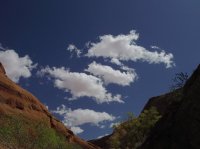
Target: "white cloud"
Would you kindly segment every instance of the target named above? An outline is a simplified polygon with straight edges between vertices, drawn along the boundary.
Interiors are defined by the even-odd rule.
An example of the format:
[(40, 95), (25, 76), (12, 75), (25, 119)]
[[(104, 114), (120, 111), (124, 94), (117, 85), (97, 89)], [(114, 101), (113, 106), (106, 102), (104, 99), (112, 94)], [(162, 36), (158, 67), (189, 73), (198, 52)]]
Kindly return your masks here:
[(159, 50), (161, 49), (157, 46), (149, 46), (153, 49), (159, 49)]
[(98, 127), (102, 129), (106, 127), (105, 125), (101, 125), (101, 126)]
[(49, 110), (49, 106), (45, 104), (44, 104), (47, 109), (48, 110)]
[(112, 102), (114, 101), (122, 103), (124, 102), (121, 99), (121, 95), (118, 94), (114, 96), (110, 93), (109, 94), (103, 85), (103, 84), (102, 80), (94, 76), (90, 75), (88, 75), (85, 73), (71, 72), (63, 67), (59, 68), (54, 68), (56, 67), (51, 68), (47, 67), (37, 72), (41, 75), (48, 74), (55, 79), (54, 81), (55, 87), (60, 88), (58, 89), (63, 89), (67, 92), (69, 92), (72, 94), (72, 98), (70, 99), (74, 100), (80, 97), (90, 97), (94, 99), (97, 103)]
[(111, 121), (115, 120), (115, 117), (105, 112), (97, 112), (93, 110), (87, 109), (78, 109), (72, 110), (65, 107), (67, 106), (64, 105), (59, 106), (61, 107), (56, 107), (58, 108), (54, 111), (52, 111), (52, 112), (60, 115), (64, 117), (63, 122), (66, 126), (70, 127), (71, 129), (76, 131), (76, 133), (80, 133), (84, 131), (79, 127), (76, 127), (86, 124), (92, 124), (100, 127), (101, 129), (101, 125), (100, 124), (106, 121)]
[(124, 65), (116, 58), (112, 58), (110, 61), (112, 63), (120, 66)]
[(70, 130), (74, 132), (72, 133), (79, 134), (84, 132), (84, 130), (79, 127), (71, 127)]
[(72, 53), (75, 52), (77, 57), (80, 57), (81, 53), (81, 50), (76, 47), (75, 45), (71, 44), (70, 44), (67, 49), (69, 51)]
[(115, 126), (119, 126), (120, 124), (120, 122), (114, 122), (116, 123), (111, 123), (109, 127), (112, 128)]
[(21, 77), (25, 78), (29, 78), (31, 75), (31, 70), (36, 67), (36, 63), (34, 66), (32, 61), (28, 55), (26, 55), (23, 57), (19, 57), (18, 53), (17, 53), (13, 50), (2, 49), (4, 50), (0, 51), (0, 61), (3, 65), (5, 67), (6, 73), (9, 78), (15, 82), (19, 82), (19, 80)]
[(112, 67), (104, 65), (99, 64), (95, 62), (94, 62), (90, 64), (89, 63), (88, 69), (84, 70), (88, 72), (89, 72), (94, 75), (102, 78), (106, 84), (114, 83), (122, 86), (126, 86), (130, 85), (130, 83), (134, 82), (137, 78), (137, 74), (133, 71), (122, 72), (119, 70), (114, 70)]
[(156, 64), (163, 63), (165, 64), (167, 68), (171, 67), (174, 65), (173, 58), (173, 54), (171, 53), (167, 53), (164, 51), (159, 52), (155, 51), (153, 52), (148, 50), (143, 47), (136, 44), (137, 39), (138, 41), (139, 35), (134, 31), (130, 31), (130, 33), (126, 35), (122, 34), (116, 36), (110, 35), (104, 35), (99, 37), (100, 41), (96, 43), (90, 43), (90, 47), (86, 56), (91, 57), (101, 57), (121, 60), (122, 61), (129, 61), (129, 60), (137, 62), (138, 60), (147, 62), (151, 64), (154, 63)]
[[(123, 64), (122, 62), (115, 58), (112, 58), (110, 61), (110, 62), (119, 66), (120, 66), (120, 69), (134, 73), (136, 75), (138, 74), (135, 73), (135, 69), (129, 67)], [(138, 77), (137, 75), (137, 77), (136, 80)]]
[(104, 137), (110, 134), (103, 134), (105, 135), (98, 136), (97, 139), (103, 138)]

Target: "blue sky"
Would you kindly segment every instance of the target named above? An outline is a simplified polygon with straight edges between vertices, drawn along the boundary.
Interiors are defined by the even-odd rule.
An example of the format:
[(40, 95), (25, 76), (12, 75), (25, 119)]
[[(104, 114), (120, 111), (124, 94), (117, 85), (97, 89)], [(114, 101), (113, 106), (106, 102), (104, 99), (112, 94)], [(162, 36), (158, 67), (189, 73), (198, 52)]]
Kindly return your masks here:
[[(30, 91), (49, 107), (49, 110), (70, 127), (77, 131), (78, 135), (85, 139), (90, 139), (110, 133), (113, 130), (109, 127), (112, 123), (116, 123), (125, 119), (127, 112), (132, 112), (138, 115), (150, 97), (168, 92), (174, 75), (180, 71), (191, 73), (200, 62), (199, 57), (200, 22), (199, 18), (200, 14), (200, 1), (196, 0), (170, 0), (166, 1), (156, 0), (147, 1), (143, 0), (103, 0), (99, 1), (89, 0), (60, 0), (59, 2), (54, 0), (40, 0), (28, 1), (22, 0), (16, 1), (12, 0), (0, 1), (0, 40), (1, 46), (0, 57), (0, 61), (4, 62), (11, 78), (22, 86)], [(119, 65), (112, 63), (113, 61), (122, 63)], [(78, 57), (76, 51), (81, 51)], [(161, 56), (162, 50), (166, 53)], [(139, 51), (139, 55), (134, 51)], [(167, 68), (167, 63), (170, 68)]]

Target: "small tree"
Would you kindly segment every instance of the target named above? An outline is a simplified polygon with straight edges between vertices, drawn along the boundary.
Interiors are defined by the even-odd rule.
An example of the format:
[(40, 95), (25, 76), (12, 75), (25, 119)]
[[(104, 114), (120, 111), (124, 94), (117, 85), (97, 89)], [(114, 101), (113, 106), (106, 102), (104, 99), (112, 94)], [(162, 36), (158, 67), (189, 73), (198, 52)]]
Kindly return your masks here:
[(116, 149), (124, 149), (128, 148), (129, 149), (133, 149), (137, 148), (140, 144), (144, 142), (144, 141), (148, 135), (151, 129), (160, 118), (161, 117), (155, 107), (152, 107), (151, 109), (145, 110), (141, 113), (139, 117), (132, 116), (134, 115), (130, 113), (128, 113), (128, 121), (125, 122), (116, 127), (113, 134), (110, 139), (110, 144), (111, 148)]
[(188, 79), (188, 77), (189, 77), (187, 73), (179, 72), (181, 73), (176, 73), (174, 78), (172, 79), (173, 83), (171, 87), (171, 90), (174, 91), (175, 90), (183, 87)]

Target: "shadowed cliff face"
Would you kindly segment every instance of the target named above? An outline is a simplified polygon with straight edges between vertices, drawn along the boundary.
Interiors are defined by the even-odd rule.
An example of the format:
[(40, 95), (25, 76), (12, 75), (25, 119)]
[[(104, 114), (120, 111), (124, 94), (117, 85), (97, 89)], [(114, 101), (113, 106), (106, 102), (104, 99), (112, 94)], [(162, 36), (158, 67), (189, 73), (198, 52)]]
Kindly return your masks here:
[(171, 109), (169, 108), (173, 106), (171, 105), (174, 105), (179, 104), (181, 100), (183, 95), (182, 92), (183, 94), (183, 89), (181, 88), (169, 93), (155, 97), (150, 98), (146, 105), (144, 107), (142, 111), (147, 110), (152, 107), (156, 107), (156, 108), (161, 115), (165, 115), (164, 114), (169, 112)]
[(186, 83), (183, 89), (182, 96), (180, 102), (177, 104), (173, 104), (168, 107), (169, 110), (166, 111), (161, 119), (154, 128), (149, 136), (145, 142), (141, 147), (141, 149), (161, 149), (159, 148), (166, 149), (199, 149), (200, 147), (200, 64), (191, 77)]
[[(137, 148), (142, 149), (200, 149), (200, 64), (186, 83), (184, 87), (163, 95), (151, 98), (149, 100), (142, 111), (150, 109), (152, 107), (156, 107), (158, 111), (162, 116), (162, 117), (151, 130), (149, 134), (143, 144)], [(95, 140), (91, 140), (92, 143), (97, 145), (105, 149), (109, 149), (109, 140), (115, 132), (113, 134), (104, 137), (100, 139)]]
[(109, 140), (112, 136), (114, 134), (110, 134), (110, 135), (105, 136), (101, 138), (88, 141), (102, 148), (103, 149), (109, 149), (110, 147)]
[[(31, 123), (42, 120), (57, 132), (65, 136), (66, 140), (67, 141), (71, 143), (75, 143), (81, 146), (82, 148), (87, 149), (99, 149), (96, 146), (81, 139), (73, 134), (73, 132), (65, 127), (61, 122), (51, 115), (47, 109), (37, 98), (27, 91), (23, 89), (7, 77), (6, 74), (5, 70), (1, 63), (0, 64), (0, 116), (6, 115), (7, 116), (13, 116), (18, 117), (16, 116), (21, 116)], [(1, 149), (1, 144), (0, 147)]]

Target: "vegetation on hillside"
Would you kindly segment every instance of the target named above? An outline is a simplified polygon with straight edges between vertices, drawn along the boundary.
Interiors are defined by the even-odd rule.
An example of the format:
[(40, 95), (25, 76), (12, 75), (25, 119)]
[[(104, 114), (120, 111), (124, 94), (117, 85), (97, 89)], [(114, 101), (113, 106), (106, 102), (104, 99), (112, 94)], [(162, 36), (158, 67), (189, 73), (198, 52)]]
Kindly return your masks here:
[(67, 143), (65, 137), (59, 134), (53, 129), (45, 123), (41, 121), (39, 122), (33, 122), (31, 124), (29, 120), (29, 122), (24, 118), (20, 115), (21, 116), (10, 116), (0, 115), (0, 145), (8, 149), (80, 149), (80, 147), (74, 144), (71, 144)]
[(172, 91), (176, 91), (174, 90), (182, 88), (185, 84), (189, 77), (190, 76), (186, 73), (180, 72), (181, 73), (176, 73), (174, 78), (172, 79), (173, 83), (170, 88), (171, 90)]
[(133, 114), (129, 113), (128, 116), (128, 121), (125, 122), (119, 125), (114, 128), (114, 132), (110, 139), (108, 141), (112, 149), (135, 149), (141, 144), (142, 144), (148, 135), (151, 129), (160, 118), (161, 117), (154, 106), (148, 110), (143, 110), (145, 111), (141, 113), (139, 117), (136, 118)]

